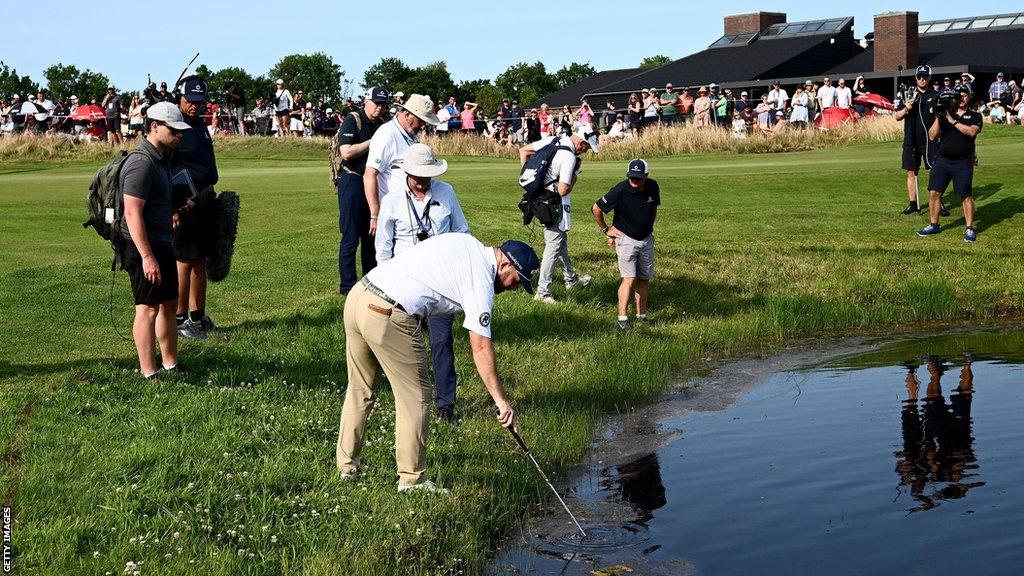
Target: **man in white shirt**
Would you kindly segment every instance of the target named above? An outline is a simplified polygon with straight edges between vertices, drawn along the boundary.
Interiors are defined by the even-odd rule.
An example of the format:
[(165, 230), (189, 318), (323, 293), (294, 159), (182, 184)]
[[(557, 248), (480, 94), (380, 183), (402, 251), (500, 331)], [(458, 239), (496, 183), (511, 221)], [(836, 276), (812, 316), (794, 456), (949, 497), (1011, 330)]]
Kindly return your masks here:
[(567, 245), (567, 234), (571, 227), (571, 201), (569, 196), (576, 181), (581, 155), (589, 149), (596, 153), (598, 149), (598, 139), (596, 133), (583, 133), (570, 136), (546, 137), (520, 148), (520, 158), (521, 166), (526, 164), (531, 156), (558, 138), (559, 145), (567, 149), (558, 150), (552, 158), (544, 177), (545, 189), (558, 194), (562, 200), (563, 213), (559, 222), (545, 227), (545, 248), (543, 254), (538, 288), (534, 296), (538, 300), (548, 303), (555, 303), (550, 291), (556, 259), (561, 261), (566, 289), (572, 289), (577, 286), (587, 286), (592, 278), (588, 275), (578, 275), (573, 268), (569, 257)]
[[(401, 166), (406, 176), (406, 185), (402, 193), (395, 189), (381, 200), (375, 244), (377, 263), (387, 261), (430, 237), (450, 232), (469, 233), (469, 227), (453, 188), (448, 184), (435, 178), (447, 170), (447, 161), (436, 159), (433, 152), (427, 145), (418, 143), (409, 147)], [(428, 318), (429, 338), (434, 371), (436, 409), (439, 419), (449, 423), (455, 423), (456, 374), (454, 362), (453, 327), (454, 314), (433, 315)]]
[(845, 79), (840, 78), (834, 92), (835, 98), (834, 98), (836, 106), (841, 109), (849, 109), (852, 105), (852, 93), (850, 88), (846, 86)]
[(835, 88), (831, 85), (831, 81), (829, 77), (823, 77), (823, 85), (818, 89), (817, 96), (820, 111), (833, 107), (835, 104)]
[(773, 88), (768, 94), (768, 100), (773, 109), (773, 115), (774, 117), (774, 112), (786, 110), (786, 105), (789, 99), (789, 95), (781, 86), (780, 81), (774, 81)]
[(370, 235), (377, 234), (380, 201), (390, 190), (405, 188), (405, 175), (400, 166), (408, 148), (418, 142), (418, 135), (428, 124), (433, 126), (439, 122), (433, 110), (433, 102), (425, 96), (413, 93), (404, 104), (399, 105), (395, 116), (375, 132), (370, 142), (367, 164), (363, 176), (364, 190), (370, 210)]
[(336, 456), (341, 479), (358, 478), (366, 421), (376, 399), (375, 387), (378, 372), (382, 367), (395, 396), (395, 450), (399, 478), (398, 491), (448, 492), (425, 478), (425, 456), (431, 389), (427, 376), (427, 360), (420, 332), (420, 318), (463, 312), (478, 373), (497, 408), (499, 422), (506, 427), (515, 428), (516, 416), (499, 379), (491, 331), (494, 295), (521, 286), (528, 294), (533, 291), (531, 279), (539, 267), (537, 255), (528, 244), (509, 239), (499, 247), (487, 247), (470, 235), (452, 232), (427, 239), (375, 267), (349, 292), (344, 311), (348, 384), (340, 422)]

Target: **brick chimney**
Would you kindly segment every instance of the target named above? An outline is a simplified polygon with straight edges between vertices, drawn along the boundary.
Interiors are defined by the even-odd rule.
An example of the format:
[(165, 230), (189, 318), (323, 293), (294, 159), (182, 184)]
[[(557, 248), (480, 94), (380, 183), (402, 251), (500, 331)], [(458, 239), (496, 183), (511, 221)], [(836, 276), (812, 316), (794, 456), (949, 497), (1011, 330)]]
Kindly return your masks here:
[(919, 19), (917, 12), (894, 12), (875, 15), (874, 20), (874, 72), (895, 71), (900, 66), (913, 69), (918, 65), (919, 49), (918, 23)]
[(724, 19), (724, 35), (730, 36), (747, 33), (758, 33), (772, 25), (784, 23), (788, 20), (785, 13), (767, 12), (754, 12), (745, 14), (727, 15)]

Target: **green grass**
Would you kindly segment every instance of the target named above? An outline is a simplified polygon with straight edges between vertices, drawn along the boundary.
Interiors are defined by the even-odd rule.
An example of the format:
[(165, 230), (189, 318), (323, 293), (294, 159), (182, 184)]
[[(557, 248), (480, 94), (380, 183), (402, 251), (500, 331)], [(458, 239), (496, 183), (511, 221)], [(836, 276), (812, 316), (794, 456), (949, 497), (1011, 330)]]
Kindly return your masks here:
[[(0, 247), (0, 307), (4, 319), (0, 355), (0, 495), (15, 505), (15, 568), (23, 574), (123, 574), (127, 561), (143, 562), (142, 574), (478, 574), (498, 540), (546, 495), (545, 488), (495, 421), (473, 365), (463, 330), (457, 334), (461, 428), (432, 425), (428, 450), (429, 476), (452, 489), (450, 498), (398, 495), (394, 492), (393, 400), (386, 390), (371, 417), (365, 480), (350, 486), (334, 479), (334, 445), (345, 384), (342, 298), (336, 294), (337, 208), (322, 147), (299, 144), (294, 149), (243, 144), (221, 148), (221, 189), (236, 189), (243, 199), (235, 267), (227, 281), (211, 286), (209, 312), (231, 332), (223, 339), (181, 346), (189, 376), (163, 383), (139, 382), (132, 345), (115, 337), (108, 312), (110, 248), (80, 225), (93, 164), (0, 164)], [(657, 275), (650, 290), (653, 327), (624, 334), (615, 333), (616, 261), (586, 212), (591, 203), (624, 175), (624, 162), (586, 162), (574, 199), (576, 226), (569, 240), (576, 267), (595, 276), (593, 285), (547, 308), (518, 293), (498, 296), (494, 328), (500, 371), (521, 417), (521, 429), (547, 470), (564, 470), (583, 457), (599, 415), (650, 401), (673, 378), (710, 360), (770, 350), (792, 337), (931, 322), (967, 323), (1020, 314), (1024, 308), (1024, 273), (1020, 258), (1024, 205), (1020, 153), (1024, 131), (985, 127), (976, 178), (979, 242), (962, 242), (963, 217), (957, 208), (940, 236), (921, 240), (913, 234), (926, 218), (898, 216), (906, 200), (897, 144), (874, 144), (798, 153), (682, 157), (652, 161), (652, 175), (661, 182), (663, 202), (657, 227)], [(542, 243), (517, 224), (516, 164), (505, 160), (451, 157), (449, 174), (476, 235), (488, 244), (515, 237)], [(115, 321), (127, 333), (132, 312), (126, 274), (116, 275)]]

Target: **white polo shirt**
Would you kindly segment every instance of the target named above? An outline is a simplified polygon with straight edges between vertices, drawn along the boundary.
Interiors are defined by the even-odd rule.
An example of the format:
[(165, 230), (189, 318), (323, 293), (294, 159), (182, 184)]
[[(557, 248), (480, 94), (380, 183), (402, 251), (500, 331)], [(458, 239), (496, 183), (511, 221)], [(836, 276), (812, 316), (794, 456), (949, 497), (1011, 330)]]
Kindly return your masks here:
[[(560, 138), (560, 145), (570, 148), (567, 150), (560, 150), (555, 153), (548, 168), (544, 181), (553, 183), (545, 187), (549, 190), (556, 192), (558, 183), (573, 184), (577, 163), (577, 158), (574, 151), (574, 146), (570, 136), (548, 136), (534, 142), (532, 146), (534, 151), (538, 151), (557, 138)], [(561, 196), (564, 209), (562, 219), (559, 224), (559, 229), (565, 231), (571, 229), (571, 202), (570, 195)]]
[(842, 109), (850, 109), (852, 102), (852, 93), (850, 87), (837, 87), (834, 92), (835, 96), (835, 102), (836, 106)]
[(786, 103), (789, 99), (788, 93), (782, 87), (777, 89), (772, 89), (768, 94), (769, 103), (777, 110), (784, 110), (786, 107)]
[(382, 199), (391, 190), (405, 190), (405, 174), (400, 165), (409, 146), (418, 142), (417, 136), (409, 133), (400, 125), (397, 116), (390, 121), (381, 126), (374, 134), (370, 141), (367, 166), (373, 168), (378, 171), (378, 200)]
[(497, 264), (493, 248), (486, 246), (469, 234), (453, 232), (430, 238), (380, 264), (365, 276), (369, 281), (398, 303), (411, 315), (423, 316), (446, 315), (465, 311), (464, 328), (487, 338), (491, 338), (491, 320)]
[(835, 106), (835, 87), (822, 85), (817, 92), (817, 98), (820, 102), (821, 108), (829, 108)]
[(443, 181), (432, 179), (430, 187), (423, 199), (417, 199), (405, 186), (404, 193), (394, 193), (386, 195), (380, 202), (380, 210), (378, 216), (378, 226), (375, 237), (376, 259), (378, 263), (388, 260), (419, 243), (417, 234), (422, 230), (433, 236), (450, 232), (469, 233), (469, 226), (453, 188)]

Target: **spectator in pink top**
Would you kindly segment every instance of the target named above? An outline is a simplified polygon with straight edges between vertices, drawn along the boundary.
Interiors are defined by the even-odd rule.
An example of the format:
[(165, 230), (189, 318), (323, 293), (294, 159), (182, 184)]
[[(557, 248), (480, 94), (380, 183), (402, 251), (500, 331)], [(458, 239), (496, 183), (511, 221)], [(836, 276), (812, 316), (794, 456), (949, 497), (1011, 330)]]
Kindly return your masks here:
[(465, 101), (463, 109), (460, 113), (461, 123), (461, 130), (463, 134), (468, 133), (475, 132), (475, 110), (478, 104), (471, 102)]
[(578, 124), (579, 129), (585, 132), (589, 132), (593, 130), (592, 120), (593, 112), (587, 101), (583, 99), (581, 106), (577, 112)]

